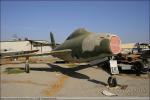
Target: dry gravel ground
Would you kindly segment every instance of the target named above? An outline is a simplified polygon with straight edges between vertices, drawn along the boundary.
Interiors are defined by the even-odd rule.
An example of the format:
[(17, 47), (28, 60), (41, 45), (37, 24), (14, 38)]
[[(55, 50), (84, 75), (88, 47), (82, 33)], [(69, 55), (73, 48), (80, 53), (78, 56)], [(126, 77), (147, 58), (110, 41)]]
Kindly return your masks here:
[[(148, 100), (149, 94), (149, 81), (148, 74), (143, 74), (140, 76), (136, 76), (133, 74), (121, 74), (116, 76), (119, 85), (126, 85), (127, 87), (123, 89), (119, 86), (115, 88), (109, 88), (105, 85), (107, 85), (107, 81), (109, 74), (107, 73), (103, 70), (95, 66), (88, 68), (83, 69), (75, 72), (71, 72), (65, 71), (59, 67), (58, 66), (54, 66), (50, 64), (30, 64), (31, 70), (29, 74), (25, 73), (11, 74), (4, 73), (5, 69), (8, 68), (24, 68), (24, 64), (7, 64), (1, 66), (1, 97), (108, 97), (100, 93), (104, 90), (108, 90), (110, 92), (117, 94), (117, 97), (121, 97), (120, 100), (123, 97), (136, 97), (135, 99), (142, 97), (141, 99), (146, 100)], [(106, 99), (108, 98), (104, 98), (102, 99)]]

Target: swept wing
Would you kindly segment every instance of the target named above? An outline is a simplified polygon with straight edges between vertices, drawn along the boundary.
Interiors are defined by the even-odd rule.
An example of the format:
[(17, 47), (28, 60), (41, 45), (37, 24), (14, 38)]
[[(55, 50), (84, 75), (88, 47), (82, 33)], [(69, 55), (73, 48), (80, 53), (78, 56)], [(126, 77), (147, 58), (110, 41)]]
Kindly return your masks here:
[(52, 55), (59, 54), (63, 54), (68, 53), (72, 51), (71, 49), (63, 49), (65, 50), (60, 50), (52, 51), (48, 53), (34, 54), (23, 54), (19, 55), (7, 56), (1, 57), (1, 59), (13, 58), (22, 57), (28, 57), (39, 56)]

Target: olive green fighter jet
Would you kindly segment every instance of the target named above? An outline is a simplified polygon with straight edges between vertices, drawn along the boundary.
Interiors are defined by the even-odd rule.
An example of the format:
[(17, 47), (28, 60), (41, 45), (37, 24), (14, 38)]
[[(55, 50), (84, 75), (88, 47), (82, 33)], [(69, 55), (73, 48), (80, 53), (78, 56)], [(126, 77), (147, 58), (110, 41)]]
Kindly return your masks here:
[(66, 49), (71, 51), (67, 51), (65, 55), (65, 53), (60, 54), (56, 54), (52, 55), (62, 59), (66, 61), (78, 63), (89, 62), (96, 60), (98, 60), (106, 57), (110, 57), (114, 55), (114, 54), (118, 54), (120, 51), (120, 40), (118, 36), (114, 35), (107, 34), (109, 35), (103, 34), (104, 35), (97, 34), (90, 32), (89, 32), (84, 29), (79, 29), (75, 31), (66, 39), (66, 41), (59, 46), (54, 49), (53, 51), (65, 50)]
[[(28, 64), (29, 57), (34, 56), (51, 55), (55, 57), (57, 57), (63, 60), (68, 62), (79, 63), (85, 63), (85, 62), (89, 65), (94, 66), (92, 65), (97, 65), (99, 64), (107, 61), (111, 63), (108, 65), (112, 65), (113, 66), (115, 64), (111, 64), (113, 60), (112, 61), (113, 56), (121, 52), (121, 47), (120, 49), (121, 41), (119, 37), (117, 35), (104, 33), (102, 34), (98, 34), (91, 32), (88, 31), (83, 28), (81, 28), (76, 30), (63, 42), (63, 43), (58, 46), (55, 45), (55, 41), (52, 33), (50, 33), (52, 45), (51, 45), (53, 49), (50, 53), (38, 54), (30, 54), (20, 55), (16, 57), (26, 57), (26, 69), (28, 73), (29, 71), (29, 62)], [(116, 86), (117, 84), (116, 78), (112, 76), (113, 74), (113, 70), (114, 72), (117, 67), (112, 67), (111, 70), (111, 76), (108, 78), (108, 82), (109, 86)], [(14, 57), (16, 56), (11, 56), (11, 58)], [(118, 69), (117, 68), (117, 73), (118, 73)], [(8, 58), (10, 57), (6, 57), (4, 58)]]

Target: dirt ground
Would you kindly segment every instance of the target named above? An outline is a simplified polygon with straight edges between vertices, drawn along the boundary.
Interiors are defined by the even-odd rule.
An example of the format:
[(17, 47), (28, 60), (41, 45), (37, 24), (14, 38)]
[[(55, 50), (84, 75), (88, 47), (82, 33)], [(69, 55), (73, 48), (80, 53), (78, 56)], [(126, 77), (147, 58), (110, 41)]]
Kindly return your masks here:
[[(24, 68), (24, 64), (18, 64), (20, 63), (13, 64), (11, 63), (2, 65), (1, 68), (1, 97), (61, 97), (108, 97), (101, 92), (104, 90), (106, 90), (117, 95), (117, 96), (114, 97), (133, 97), (136, 99), (140, 98), (138, 99), (148, 100), (149, 98), (149, 79), (148, 74), (143, 74), (140, 76), (136, 76), (135, 74), (129, 73), (131, 74), (123, 73), (122, 73), (116, 76), (118, 84), (121, 85), (114, 88), (109, 88), (107, 85), (107, 80), (109, 76), (109, 74), (100, 68), (96, 66), (91, 67), (80, 70), (74, 72), (67, 70), (63, 70), (62, 66), (54, 64), (54, 60), (49, 61), (48, 59), (46, 63), (43, 63), (41, 59), (40, 61), (42, 62), (29, 64), (31, 69), (29, 74), (24, 72), (15, 74), (8, 74), (5, 72), (6, 68)], [(38, 61), (37, 59), (36, 62)]]

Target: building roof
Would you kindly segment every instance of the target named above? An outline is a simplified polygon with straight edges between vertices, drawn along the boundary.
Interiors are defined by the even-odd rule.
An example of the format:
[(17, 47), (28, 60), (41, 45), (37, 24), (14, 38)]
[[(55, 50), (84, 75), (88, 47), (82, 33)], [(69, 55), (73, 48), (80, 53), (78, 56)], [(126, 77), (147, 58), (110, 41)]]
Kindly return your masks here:
[(10, 40), (6, 41), (0, 41), (1, 42), (20, 42), (31, 41), (40, 42), (44, 43), (42, 42), (46, 43), (46, 42), (49, 43), (47, 40)]

